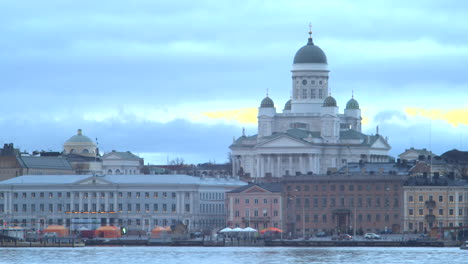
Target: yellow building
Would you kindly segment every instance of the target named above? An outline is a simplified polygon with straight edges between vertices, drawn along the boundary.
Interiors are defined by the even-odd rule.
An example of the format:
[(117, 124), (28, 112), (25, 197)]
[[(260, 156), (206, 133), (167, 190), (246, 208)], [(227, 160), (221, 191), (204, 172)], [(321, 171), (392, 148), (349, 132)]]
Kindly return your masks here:
[(444, 228), (451, 227), (457, 227), (468, 226), (468, 184), (464, 181), (450, 181), (447, 179), (434, 179), (430, 181), (421, 177), (420, 179), (412, 179), (404, 189), (404, 231), (410, 233), (428, 233), (432, 230), (437, 230), (432, 233), (440, 233)]

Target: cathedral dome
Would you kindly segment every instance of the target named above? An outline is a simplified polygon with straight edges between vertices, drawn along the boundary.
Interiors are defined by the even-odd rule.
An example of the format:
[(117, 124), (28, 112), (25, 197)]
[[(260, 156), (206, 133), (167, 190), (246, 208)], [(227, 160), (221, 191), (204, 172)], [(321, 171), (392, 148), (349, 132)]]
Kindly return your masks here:
[(318, 63), (327, 64), (327, 58), (325, 54), (321, 48), (315, 45), (314, 45), (313, 41), (311, 37), (309, 37), (307, 44), (298, 50), (294, 58), (293, 64), (302, 63)]
[(274, 103), (272, 99), (271, 100), (268, 96), (266, 97), (262, 100), (261, 105), (260, 107), (263, 108), (272, 108), (274, 107)]
[(94, 144), (94, 143), (89, 137), (82, 135), (82, 130), (80, 129), (78, 129), (77, 133), (78, 134), (73, 136), (64, 143), (64, 144), (68, 145), (66, 144), (86, 143)]
[(353, 98), (352, 98), (347, 102), (346, 107), (346, 109), (359, 109), (359, 103)]
[(331, 96), (327, 96), (329, 97), (326, 97), (323, 103), (323, 107), (337, 107), (337, 103), (335, 99)]
[(284, 110), (291, 110), (291, 100), (288, 100), (285, 105), (284, 108)]

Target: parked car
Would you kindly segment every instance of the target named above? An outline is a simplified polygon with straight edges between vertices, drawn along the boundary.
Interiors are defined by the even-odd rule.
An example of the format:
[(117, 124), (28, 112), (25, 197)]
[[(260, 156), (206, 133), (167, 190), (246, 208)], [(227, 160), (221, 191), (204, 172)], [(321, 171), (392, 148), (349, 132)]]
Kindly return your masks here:
[(365, 239), (381, 239), (381, 236), (377, 234), (373, 233), (366, 233), (364, 236)]
[(340, 234), (342, 235), (334, 236), (333, 235), (332, 240), (351, 240), (353, 237), (351, 235), (347, 234)]
[(324, 232), (318, 232), (314, 235), (317, 237), (325, 237), (328, 235)]

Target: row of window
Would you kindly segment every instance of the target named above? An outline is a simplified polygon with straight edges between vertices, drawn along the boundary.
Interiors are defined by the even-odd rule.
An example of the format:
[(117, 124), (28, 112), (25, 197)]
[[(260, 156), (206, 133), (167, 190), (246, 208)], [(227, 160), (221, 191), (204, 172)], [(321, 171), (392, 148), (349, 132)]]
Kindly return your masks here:
[[(451, 208), (449, 209), (448, 210), (448, 215), (452, 216), (455, 215), (455, 209)], [(415, 215), (413, 214), (415, 213), (413, 208), (409, 208), (411, 209), (408, 209), (408, 214), (411, 216)], [(444, 209), (438, 209), (438, 215), (443, 216), (444, 214)], [(423, 216), (424, 214), (424, 210), (422, 209), (418, 209), (418, 215)], [(458, 214), (459, 216), (463, 216), (463, 209), (458, 209)], [(433, 209), (429, 209), (428, 211), (428, 215), (434, 215), (434, 213)]]
[[(12, 212), (19, 212), (21, 207), (21, 212), (30, 212), (36, 212), (37, 210), (40, 212), (46, 212), (46, 205), (47, 207), (47, 212), (53, 213), (54, 212), (72, 212), (70, 211), (79, 212), (108, 212), (115, 212), (114, 204), (109, 204), (107, 210), (105, 204), (90, 204), (84, 203), (82, 209), (78, 203), (76, 204), (67, 204), (39, 204), (38, 208), (36, 208), (36, 204), (23, 204), (21, 205), (17, 204), (13, 204)], [(159, 204), (130, 204), (130, 203), (126, 205), (125, 211), (132, 212), (134, 207), (135, 212), (140, 213), (142, 209), (146, 212), (150, 212), (151, 210), (154, 212), (160, 212), (158, 211), (167, 212), (168, 210), (168, 204), (165, 203), (160, 206)], [(124, 204), (120, 203), (117, 206), (117, 211), (120, 212), (124, 211)], [(0, 204), (0, 213), (5, 213), (5, 208), (4, 204)], [(171, 204), (170, 208), (172, 212), (176, 212), (176, 204)], [(185, 204), (185, 212), (190, 212), (190, 204)]]
[[(296, 191), (300, 192), (302, 190), (306, 192), (313, 190), (314, 191), (343, 191), (355, 191), (356, 188), (359, 192), (364, 190), (364, 187), (366, 191), (376, 190), (377, 191), (383, 190), (390, 191), (391, 189), (390, 184), (375, 184), (373, 189), (372, 184), (366, 184), (365, 186), (361, 185), (357, 185), (351, 184), (347, 185), (321, 184), (323, 185), (302, 185), (304, 186), (299, 185), (293, 186), (295, 185), (287, 185), (287, 191)], [(399, 189), (399, 185), (395, 184), (393, 186), (393, 190), (396, 191)]]
[[(394, 209), (395, 208), (399, 208), (399, 199), (396, 197), (393, 198), (392, 204), (391, 203), (391, 198), (387, 197), (382, 198), (380, 197), (366, 197), (365, 200), (361, 197), (357, 197), (357, 204), (354, 197), (342, 197), (338, 198), (332, 197), (329, 199), (326, 197), (314, 197), (312, 199), (312, 207), (319, 208), (319, 200), (321, 207), (334, 207), (338, 206), (343, 207), (356, 207), (360, 208), (365, 207), (369, 208), (374, 207), (379, 208), (381, 207), (388, 208), (392, 205)], [(310, 200), (309, 198), (303, 198), (304, 207), (311, 207)], [(302, 199), (299, 197), (295, 199), (295, 207), (301, 206)], [(287, 201), (287, 205), (289, 206), (293, 204), (293, 197), (289, 197)]]
[[(72, 198), (72, 194), (74, 198), (97, 198), (105, 198), (106, 196), (110, 198), (114, 198), (114, 192), (82, 192), (80, 197), (80, 192), (37, 192), (39, 193), (33, 192), (29, 193), (25, 192), (19, 193), (14, 191), (13, 196), (14, 199), (19, 199), (21, 194), (21, 198), (46, 198), (46, 194), (49, 199), (60, 198)], [(118, 198), (124, 198), (122, 197), (130, 198), (134, 197), (137, 198), (141, 198), (143, 197), (147, 199), (152, 198), (159, 198), (159, 192), (118, 192), (117, 195)], [(162, 198), (168, 198), (169, 196), (174, 199), (176, 198), (177, 194), (174, 192), (162, 192), (161, 195)], [(0, 199), (5, 199), (5, 193), (0, 191)], [(186, 198), (190, 198), (190, 193), (185, 193)]]
[[(311, 80), (309, 81), (305, 79), (303, 79), (301, 83), (303, 84), (301, 85), (305, 85), (304, 86), (309, 84), (312, 85), (316, 85), (317, 82), (318, 84), (319, 85), (323, 85), (324, 83), (324, 81), (322, 80), (318, 80), (318, 82), (315, 81), (317, 80)], [(299, 82), (300, 81), (296, 81), (297, 85)]]
[[(255, 208), (254, 210), (253, 208), (253, 216), (256, 217), (260, 216), (260, 214), (259, 209)], [(245, 209), (245, 211), (243, 217), (245, 217), (247, 218), (251, 216), (250, 213), (250, 209)], [(267, 209), (263, 209), (262, 212), (262, 216), (269, 216), (268, 211)], [(240, 211), (236, 210), (235, 213), (235, 217), (240, 217)], [(278, 216), (279, 214), (277, 210), (274, 210), (273, 212), (273, 216)]]
[[(176, 224), (178, 220), (176, 219), (142, 219), (126, 219), (116, 219), (119, 226), (125, 226), (129, 227), (134, 226), (140, 226), (143, 224), (148, 227), (152, 221), (152, 226), (159, 226), (157, 225), (166, 226)], [(22, 219), (21, 221), (18, 219), (12, 219), (10, 224), (18, 225), (23, 227), (32, 226), (34, 227), (37, 223), (38, 224), (43, 227), (46, 223), (49, 225), (57, 224), (60, 225), (65, 225), (70, 228), (71, 222), (69, 218), (65, 219), (57, 218), (59, 219), (38, 219), (40, 220), (33, 219), (27, 220), (29, 219)], [(6, 219), (0, 219), (0, 226), (4, 226), (2, 225), (8, 221)]]
[(200, 204), (200, 213), (207, 214), (224, 214), (224, 204)]
[(200, 195), (200, 199), (203, 200), (223, 200), (225, 199), (224, 194), (225, 193), (211, 192), (201, 192)]
[[(310, 88), (310, 92), (308, 95), (308, 89), (302, 88), (304, 89), (301, 89), (302, 92), (300, 96), (303, 99), (308, 99), (306, 98), (314, 99), (318, 98), (319, 99), (323, 99), (323, 90), (321, 89), (317, 89), (318, 90), (318, 94), (316, 96), (316, 89), (311, 89)], [(299, 95), (296, 97), (299, 98)]]
[[(259, 204), (259, 200), (260, 201), (263, 199), (259, 199), (256, 198), (252, 199), (254, 204)], [(240, 200), (239, 198), (235, 198), (235, 204), (240, 204)], [(244, 199), (245, 204), (250, 204), (250, 199)], [(268, 204), (268, 199), (264, 198), (263, 201), (263, 204)], [(274, 198), (276, 199), (273, 199), (273, 203), (276, 204), (278, 204), (278, 199)]]
[[(454, 203), (455, 201), (455, 196), (451, 195), (448, 197), (449, 202)], [(418, 195), (418, 202), (424, 202), (424, 195)], [(444, 202), (444, 197), (443, 195), (439, 195), (438, 198), (438, 202)], [(413, 195), (409, 195), (408, 197), (408, 201), (410, 202), (414, 202), (414, 197)], [(464, 196), (460, 195), (458, 197), (458, 202), (463, 202), (463, 197)], [(432, 198), (435, 198), (431, 195), (428, 196), (428, 201), (436, 201)]]
[[(423, 232), (425, 227), (424, 224), (424, 222), (409, 222), (408, 225), (408, 229), (411, 230), (417, 229), (418, 230), (421, 232)], [(449, 222), (448, 225), (449, 227), (453, 227), (457, 225), (459, 226), (463, 226), (463, 223), (461, 222), (457, 223)], [(444, 223), (443, 222), (439, 222), (437, 226), (441, 228), (444, 227)], [(435, 224), (431, 222), (429, 224), (429, 228), (435, 227)]]

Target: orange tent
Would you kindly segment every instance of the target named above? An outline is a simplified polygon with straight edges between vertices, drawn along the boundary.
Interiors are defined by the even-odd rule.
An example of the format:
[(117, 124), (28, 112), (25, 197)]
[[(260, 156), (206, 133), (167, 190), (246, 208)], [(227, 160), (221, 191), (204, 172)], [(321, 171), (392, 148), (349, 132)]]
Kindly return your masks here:
[(276, 233), (283, 233), (283, 231), (281, 229), (273, 227), (269, 227), (271, 228), (267, 228), (260, 231), (260, 234), (263, 234), (267, 232)]
[(114, 226), (102, 226), (95, 230), (95, 236), (98, 238), (117, 238), (121, 237), (121, 232), (119, 228)]
[(63, 237), (68, 236), (69, 232), (69, 231), (65, 226), (59, 225), (49, 225), (47, 228), (43, 229), (43, 232), (46, 233), (53, 233), (53, 232), (57, 233), (58, 238), (59, 237)]
[(169, 227), (164, 227), (159, 226), (155, 227), (155, 228), (151, 230), (151, 236), (152, 238), (156, 238), (160, 237), (161, 234), (166, 233), (171, 231), (171, 228)]

